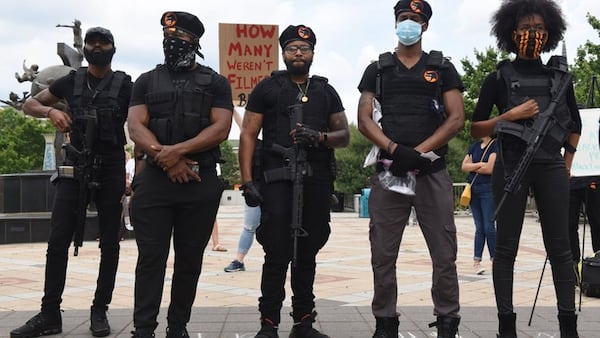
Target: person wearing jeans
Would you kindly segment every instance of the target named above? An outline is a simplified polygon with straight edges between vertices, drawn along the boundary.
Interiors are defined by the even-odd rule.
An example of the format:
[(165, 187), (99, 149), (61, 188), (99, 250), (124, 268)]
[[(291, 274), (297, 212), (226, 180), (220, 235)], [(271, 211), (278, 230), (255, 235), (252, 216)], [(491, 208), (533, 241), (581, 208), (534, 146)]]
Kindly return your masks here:
[(238, 247), (236, 257), (229, 265), (224, 268), (224, 272), (230, 272), (245, 271), (244, 259), (253, 243), (255, 232), (260, 222), (261, 211), (259, 206), (251, 207), (245, 204), (244, 221), (238, 244)]

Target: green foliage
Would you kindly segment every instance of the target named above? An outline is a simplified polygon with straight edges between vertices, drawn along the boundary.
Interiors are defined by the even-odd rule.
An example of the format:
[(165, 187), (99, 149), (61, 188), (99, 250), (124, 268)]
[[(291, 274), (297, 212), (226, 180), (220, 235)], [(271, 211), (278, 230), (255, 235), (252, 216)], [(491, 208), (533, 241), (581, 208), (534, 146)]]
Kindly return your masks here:
[(42, 133), (54, 132), (54, 128), (47, 122), (26, 116), (21, 112), (9, 107), (0, 110), (0, 174), (13, 173), (20, 173), (32, 170), (41, 170), (43, 163), (45, 143)]
[(241, 178), (240, 171), (237, 154), (235, 153), (231, 144), (227, 139), (220, 146), (222, 157), (225, 161), (225, 162), (221, 164), (221, 174), (224, 179), (227, 180), (230, 185), (241, 184)]
[(362, 188), (367, 187), (369, 178), (374, 172), (374, 167), (370, 166), (366, 168), (363, 168), (364, 159), (370, 150), (372, 145), (368, 139), (359, 132), (356, 125), (350, 123), (349, 127), (350, 135), (350, 144), (345, 148), (336, 149), (335, 154), (337, 162), (337, 177), (335, 183), (335, 190), (348, 194), (360, 193)]
[[(575, 61), (575, 65), (569, 69), (574, 74), (575, 80), (574, 86), (577, 102), (588, 108), (596, 107), (600, 107), (600, 91), (598, 87), (598, 82), (592, 89), (592, 79), (596, 77), (600, 76), (600, 45), (594, 43), (587, 39), (585, 44), (577, 48), (577, 55)], [(588, 22), (597, 32), (600, 37), (600, 21), (595, 17), (587, 13)], [(593, 97), (595, 102), (591, 102)]]

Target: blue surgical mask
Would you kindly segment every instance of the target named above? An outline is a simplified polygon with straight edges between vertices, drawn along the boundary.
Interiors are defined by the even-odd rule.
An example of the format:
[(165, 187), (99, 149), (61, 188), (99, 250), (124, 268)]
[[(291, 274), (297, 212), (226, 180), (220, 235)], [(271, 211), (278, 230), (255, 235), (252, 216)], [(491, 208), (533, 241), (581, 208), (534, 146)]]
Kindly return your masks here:
[(402, 45), (409, 46), (413, 45), (418, 42), (421, 38), (422, 29), (422, 25), (414, 20), (407, 19), (398, 23), (396, 27), (396, 34), (399, 40)]

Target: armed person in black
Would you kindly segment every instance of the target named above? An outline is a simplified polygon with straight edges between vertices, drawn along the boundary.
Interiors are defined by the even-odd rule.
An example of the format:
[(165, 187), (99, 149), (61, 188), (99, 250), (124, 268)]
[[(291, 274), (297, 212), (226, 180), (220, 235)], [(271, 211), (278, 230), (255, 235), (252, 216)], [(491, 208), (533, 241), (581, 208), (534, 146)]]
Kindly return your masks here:
[[(539, 213), (545, 249), (552, 268), (552, 274), (556, 293), (561, 337), (577, 337), (574, 289), (575, 274), (572, 265), (568, 228), (569, 188), (569, 171), (581, 131), (581, 121), (574, 95), (571, 77), (567, 72), (564, 57), (551, 57), (547, 65), (542, 63), (540, 53), (553, 50), (562, 39), (566, 28), (566, 24), (558, 4), (551, 0), (511, 0), (503, 2), (492, 18), (492, 34), (496, 37), (498, 48), (517, 55), (515, 61), (503, 61), (498, 64), (496, 71), (488, 75), (484, 81), (472, 119), (471, 134), (474, 138), (497, 134), (499, 142), (499, 155), (495, 163), (492, 178), (492, 187), (497, 209), (497, 233), (496, 252), (493, 263), (493, 278), (499, 321), (499, 337), (516, 337), (515, 316), (513, 305), (513, 273), (529, 190), (533, 191)], [(520, 176), (521, 180), (515, 189), (510, 189), (514, 182), (511, 178)], [(494, 104), (501, 114), (494, 117), (490, 116)], [(528, 159), (532, 160), (528, 166), (521, 165)], [(536, 143), (540, 148), (532, 152)]]
[[(303, 25), (294, 26), (290, 25), (282, 33), (279, 39), (287, 71), (276, 71), (257, 85), (250, 95), (241, 130), (239, 157), (245, 200), (249, 206), (261, 206), (261, 222), (256, 232), (257, 241), (262, 245), (265, 255), (262, 272), (261, 289), (262, 295), (259, 299), (259, 310), (261, 314), (261, 329), (255, 337), (260, 338), (277, 338), (282, 304), (285, 298), (285, 283), (288, 267), (291, 262), (292, 314), (294, 324), (289, 337), (328, 337), (311, 327), (316, 317), (313, 287), (316, 269), (316, 254), (327, 242), (330, 232), (330, 198), (332, 194), (335, 171), (333, 148), (347, 146), (349, 139), (347, 121), (341, 101), (337, 93), (324, 77), (309, 76), (309, 70), (313, 60), (316, 38), (312, 29)], [(253, 172), (253, 154), (261, 127), (263, 132), (263, 150), (259, 159), (264, 175)]]
[(136, 269), (134, 322), (135, 330), (134, 337), (154, 337), (164, 284), (165, 271), (172, 235), (175, 255), (171, 289), (171, 300), (167, 316), (168, 323), (167, 337), (189, 337), (185, 326), (189, 320), (203, 261), (203, 253), (210, 238), (224, 186), (217, 177), (216, 165), (220, 158), (219, 144), (227, 139), (231, 125), (233, 110), (231, 89), (227, 80), (208, 67), (195, 63), (196, 54), (201, 56), (199, 40), (206, 29), (196, 16), (185, 12), (165, 12), (160, 19), (164, 34), (163, 45), (165, 63), (141, 75), (135, 82), (130, 105), (128, 123), (131, 138), (136, 144), (136, 150), (145, 152), (146, 160), (145, 168), (135, 174), (132, 186), (134, 192), (131, 209), (131, 221), (135, 229), (139, 254)]
[[(74, 167), (74, 177), (59, 171), (56, 187), (46, 261), (44, 295), (42, 299), (41, 312), (28, 321), (24, 326), (11, 331), (11, 338), (32, 337), (62, 333), (62, 325), (60, 305), (65, 284), (69, 246), (73, 237), (82, 236), (79, 214), (85, 219), (85, 210), (89, 199), (95, 203), (98, 212), (100, 259), (97, 287), (91, 309), (91, 331), (94, 336), (100, 337), (110, 335), (110, 329), (106, 313), (112, 297), (119, 256), (119, 237), (120, 219), (122, 210), (120, 200), (124, 193), (125, 180), (123, 147), (126, 142), (123, 126), (127, 116), (127, 111), (132, 85), (130, 77), (123, 72), (111, 70), (111, 61), (115, 52), (114, 37), (108, 29), (98, 27), (88, 29), (85, 38), (84, 55), (89, 64), (53, 82), (49, 87), (28, 100), (23, 107), (24, 112), (35, 117), (49, 119), (58, 131), (70, 133), (70, 143), (66, 149), (66, 165)], [(62, 111), (52, 106), (64, 98), (68, 104), (68, 111)], [(75, 239), (76, 249), (81, 244)]]

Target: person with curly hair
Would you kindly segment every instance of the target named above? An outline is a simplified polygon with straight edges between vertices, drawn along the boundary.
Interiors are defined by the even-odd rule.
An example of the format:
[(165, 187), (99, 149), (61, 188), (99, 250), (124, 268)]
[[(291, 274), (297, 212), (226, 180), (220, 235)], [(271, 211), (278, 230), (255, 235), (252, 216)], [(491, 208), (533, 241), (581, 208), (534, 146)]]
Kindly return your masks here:
[[(506, 0), (491, 18), (492, 34), (496, 37), (498, 49), (517, 55), (513, 61), (503, 61), (498, 64), (497, 70), (488, 75), (481, 88), (479, 99), (472, 118), (471, 135), (476, 138), (497, 134), (499, 138), (499, 156), (495, 163), (492, 178), (492, 188), (497, 207), (497, 219), (496, 251), (493, 263), (493, 280), (499, 320), (499, 337), (516, 337), (516, 317), (513, 306), (513, 289), (514, 267), (524, 216), (528, 193), (531, 187), (536, 199), (544, 243), (551, 266), (557, 301), (560, 338), (578, 337), (575, 311), (574, 278), (568, 232), (569, 184), (570, 168), (581, 132), (581, 120), (564, 58), (551, 57), (547, 65), (542, 63), (540, 53), (553, 51), (563, 38), (567, 26), (561, 10), (554, 0)], [(531, 163), (524, 173), (520, 188), (501, 203), (507, 182), (504, 178), (511, 175), (526, 149), (524, 138), (506, 132), (508, 127), (525, 131), (539, 118), (544, 118), (551, 113), (552, 129), (546, 134)], [(567, 86), (562, 97), (556, 85), (562, 82)], [(494, 104), (498, 108), (499, 116), (490, 117)], [(545, 111), (552, 101), (557, 109)]]

